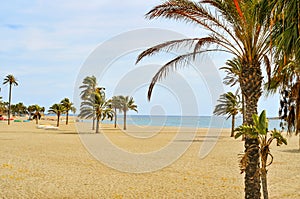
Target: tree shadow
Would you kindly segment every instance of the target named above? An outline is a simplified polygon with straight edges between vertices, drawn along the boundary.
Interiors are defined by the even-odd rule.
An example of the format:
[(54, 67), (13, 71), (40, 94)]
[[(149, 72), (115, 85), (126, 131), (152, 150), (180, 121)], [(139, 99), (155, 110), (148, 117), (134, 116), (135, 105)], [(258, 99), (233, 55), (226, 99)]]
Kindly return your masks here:
[(280, 150), (281, 152), (290, 153), (300, 153), (300, 149), (288, 149), (284, 150)]

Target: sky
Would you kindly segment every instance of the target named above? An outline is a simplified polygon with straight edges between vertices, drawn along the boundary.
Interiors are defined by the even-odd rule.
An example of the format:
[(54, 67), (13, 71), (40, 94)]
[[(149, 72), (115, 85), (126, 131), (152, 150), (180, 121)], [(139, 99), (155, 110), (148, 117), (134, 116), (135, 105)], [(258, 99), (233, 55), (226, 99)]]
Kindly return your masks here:
[[(13, 74), (18, 81), (19, 85), (13, 88), (13, 94), (12, 103), (22, 102), (26, 105), (38, 104), (48, 109), (52, 104), (60, 102), (63, 98), (68, 97), (78, 106), (79, 102), (79, 87), (85, 75), (95, 75), (98, 80), (98, 84), (105, 87), (107, 98), (116, 95), (133, 95), (141, 115), (157, 114), (176, 115), (211, 115), (218, 96), (224, 91), (235, 90), (219, 84), (225, 74), (218, 70), (231, 56), (227, 54), (215, 53), (199, 58), (198, 62), (192, 63), (176, 72), (170, 72), (167, 78), (163, 80), (155, 87), (151, 101), (147, 101), (147, 89), (152, 77), (162, 64), (166, 62), (177, 54), (167, 53), (147, 58), (137, 65), (135, 63), (137, 55), (147, 48), (164, 41), (181, 38), (201, 36), (205, 35), (205, 31), (193, 25), (164, 19), (148, 20), (144, 16), (150, 9), (162, 2), (158, 0), (147, 1), (135, 0), (119, 0), (115, 1), (103, 0), (88, 0), (84, 1), (72, 0), (57, 1), (37, 0), (23, 1), (19, 0), (3, 1), (0, 10), (0, 82), (9, 74)], [(277, 116), (279, 96), (275, 96), (267, 99), (263, 96), (259, 106), (259, 110), (266, 109), (269, 116)], [(1, 95), (4, 101), (8, 101), (8, 87), (1, 84)]]

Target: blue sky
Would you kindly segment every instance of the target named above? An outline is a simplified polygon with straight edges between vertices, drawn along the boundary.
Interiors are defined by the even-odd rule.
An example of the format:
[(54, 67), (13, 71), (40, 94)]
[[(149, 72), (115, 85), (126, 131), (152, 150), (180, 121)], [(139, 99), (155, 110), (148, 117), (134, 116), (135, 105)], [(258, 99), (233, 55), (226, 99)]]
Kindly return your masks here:
[[(96, 48), (112, 38), (129, 31), (150, 28), (157, 28), (175, 31), (187, 37), (192, 37), (205, 34), (204, 31), (195, 26), (173, 21), (160, 19), (151, 21), (144, 18), (144, 14), (154, 6), (160, 3), (160, 0), (145, 1), (137, 0), (126, 0), (120, 1), (98, 0), (74, 1), (69, 0), (59, 1), (33, 0), (29, 1), (14, 0), (2, 2), (0, 10), (0, 78), (2, 79), (9, 74), (13, 74), (19, 82), (19, 86), (13, 88), (13, 103), (23, 102), (25, 105), (38, 104), (46, 108), (66, 97), (76, 100), (73, 96), (77, 78), (85, 62)], [(206, 80), (214, 78), (215, 73), (211, 73), (212, 69), (202, 64), (200, 74), (193, 69), (182, 69), (171, 75), (155, 89), (153, 100), (149, 103), (146, 99), (147, 83), (160, 65), (165, 62), (170, 55), (157, 56), (146, 60), (137, 66), (134, 64), (136, 56), (141, 51), (133, 50), (113, 61), (110, 65), (112, 72), (103, 77), (99, 77), (101, 84), (107, 88), (107, 97), (117, 93), (116, 88), (120, 80), (138, 67), (149, 65), (153, 66), (153, 71), (138, 74), (139, 78), (146, 82), (138, 88), (134, 88), (131, 92), (140, 108), (139, 114), (182, 114), (183, 106), (190, 107), (188, 101), (183, 101), (176, 92), (191, 92), (194, 96), (197, 103), (195, 108), (198, 115), (208, 115), (212, 113), (214, 103), (211, 99), (211, 89)], [(268, 115), (276, 116), (278, 108), (278, 96), (266, 100), (262, 98), (259, 109), (267, 109)], [(230, 56), (223, 54), (211, 54), (209, 58), (217, 68), (223, 65)], [(182, 78), (184, 82), (176, 85), (175, 91), (168, 91), (168, 86), (163, 86), (173, 84), (178, 78)], [(2, 85), (0, 94), (6, 102), (8, 96), (7, 86)], [(195, 114), (192, 109), (184, 114)], [(146, 40), (150, 38), (135, 38)], [(187, 84), (191, 91), (187, 91)], [(224, 75), (218, 72), (220, 77)]]

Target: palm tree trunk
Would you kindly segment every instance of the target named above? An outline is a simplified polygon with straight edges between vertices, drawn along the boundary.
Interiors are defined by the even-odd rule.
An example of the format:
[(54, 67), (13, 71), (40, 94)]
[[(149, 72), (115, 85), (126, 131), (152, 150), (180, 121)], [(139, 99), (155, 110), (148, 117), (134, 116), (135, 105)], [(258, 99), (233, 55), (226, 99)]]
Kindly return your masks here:
[(69, 112), (70, 111), (67, 111), (66, 116), (66, 125), (68, 125)]
[[(245, 97), (243, 93), (242, 96), (242, 120), (243, 120), (242, 122), (244, 125), (245, 121), (245, 115), (246, 111), (245, 104)], [(243, 135), (242, 138), (243, 142), (245, 139), (245, 135)]]
[(8, 125), (10, 125), (10, 119), (11, 105), (11, 95), (12, 89), (12, 85), (10, 82), (9, 91), (9, 98), (8, 113)]
[(232, 126), (231, 133), (231, 137), (234, 137), (234, 133), (235, 123), (235, 115), (232, 115)]
[(59, 112), (57, 115), (57, 127), (59, 127), (60, 114)]
[(122, 110), (124, 111), (124, 125), (123, 129), (126, 130), (126, 110)]
[[(266, 163), (267, 157), (262, 157), (262, 161), (261, 176), (262, 183), (263, 195), (264, 199), (268, 199), (268, 195), (267, 182), (267, 176)], [(265, 156), (267, 155), (263, 155), (261, 156)]]
[(37, 112), (36, 115), (36, 119), (35, 117), (36, 121), (36, 124), (38, 124), (38, 121), (39, 117), (38, 119), (39, 114)]
[(297, 90), (298, 94), (297, 92), (296, 105), (296, 135), (298, 135), (299, 134), (299, 151), (300, 149), (300, 133), (299, 133), (300, 129), (300, 79), (298, 76)]
[(96, 118), (95, 115), (95, 111), (93, 107), (93, 113), (92, 126), (92, 130), (96, 129), (95, 128), (95, 122)]
[[(245, 98), (245, 107), (247, 111), (245, 113), (245, 119), (244, 123), (249, 125), (253, 123), (252, 115), (257, 113), (257, 109), (258, 101), (261, 95), (262, 75), (259, 63), (253, 64), (253, 59), (251, 64), (249, 64), (249, 61), (245, 61), (244, 66), (242, 71), (241, 84), (241, 89), (243, 94)], [(260, 171), (259, 150), (259, 143), (258, 139), (247, 137), (246, 135), (245, 140), (245, 145), (244, 145), (248, 160), (248, 163), (245, 170), (245, 199), (259, 199), (261, 195), (260, 188), (261, 188), (260, 181), (260, 174), (259, 169)]]
[(96, 121), (96, 133), (99, 133), (99, 122), (100, 118), (97, 118)]
[(117, 122), (117, 109), (115, 107), (115, 115), (114, 128), (116, 128)]
[(299, 133), (300, 129), (300, 77), (298, 77), (298, 82), (296, 88), (297, 92), (296, 95), (297, 93), (296, 104), (296, 136)]

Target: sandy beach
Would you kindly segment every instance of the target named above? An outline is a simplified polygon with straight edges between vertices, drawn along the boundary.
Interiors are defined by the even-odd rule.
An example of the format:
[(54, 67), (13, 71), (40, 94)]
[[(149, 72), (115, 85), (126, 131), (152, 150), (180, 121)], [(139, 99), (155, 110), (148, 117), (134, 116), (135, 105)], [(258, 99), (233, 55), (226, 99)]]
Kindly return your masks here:
[[(117, 146), (133, 153), (146, 153), (160, 149), (171, 141), (178, 143), (178, 147), (182, 143), (190, 143), (191, 145), (185, 153), (171, 165), (157, 171), (137, 174), (118, 171), (105, 165), (88, 152), (76, 130), (73, 121), (67, 127), (63, 122), (58, 130), (37, 129), (34, 120), (32, 122), (13, 122), (9, 127), (5, 122), (0, 122), (0, 198), (139, 198), (244, 198), (244, 174), (240, 174), (238, 163), (238, 154), (243, 152), (243, 142), (229, 137), (229, 129), (225, 129), (219, 137), (217, 143), (211, 152), (203, 160), (199, 156), (199, 152), (207, 133), (207, 129), (198, 129), (193, 140), (180, 140), (174, 139), (175, 133), (178, 129), (174, 127), (157, 128), (151, 127), (135, 129), (136, 137), (126, 134), (118, 129), (114, 129), (112, 125), (102, 125), (102, 132)], [(299, 186), (300, 178), (300, 153), (298, 149), (298, 137), (288, 137), (288, 145), (279, 147), (274, 143), (271, 147), (271, 151), (275, 160), (268, 170), (269, 198), (300, 198)], [(39, 123), (55, 125), (55, 121), (44, 120)], [(146, 133), (144, 138), (137, 137), (140, 133)], [(151, 131), (160, 131), (152, 136)], [(95, 136), (88, 133), (84, 136)], [(147, 131), (151, 137), (146, 137)]]

